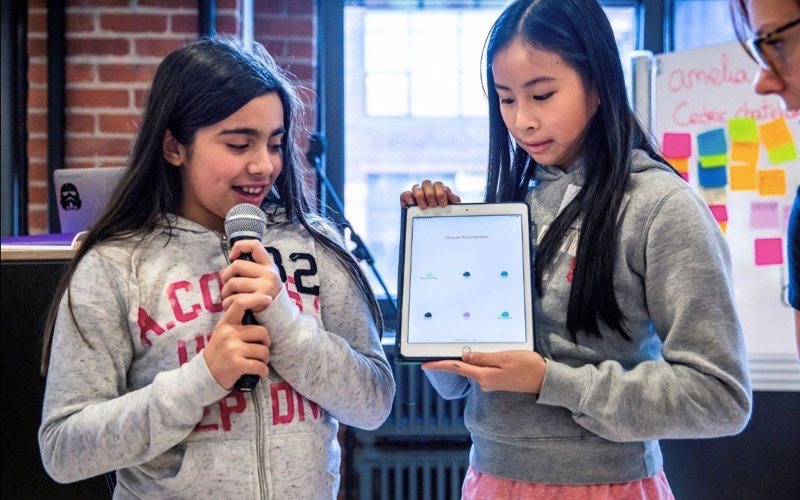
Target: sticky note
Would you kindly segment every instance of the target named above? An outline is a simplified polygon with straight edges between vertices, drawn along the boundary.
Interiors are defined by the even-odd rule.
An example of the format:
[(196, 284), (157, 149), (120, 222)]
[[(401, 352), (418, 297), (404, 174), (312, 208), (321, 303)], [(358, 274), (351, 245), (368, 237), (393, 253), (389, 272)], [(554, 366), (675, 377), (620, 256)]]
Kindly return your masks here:
[(750, 224), (751, 228), (777, 228), (779, 224), (778, 213), (778, 202), (751, 202)]
[(728, 162), (728, 158), (727, 154), (718, 154), (720, 155), (704, 156), (699, 157), (701, 167), (706, 168), (712, 168), (725, 166)]
[(784, 116), (775, 120), (763, 124), (758, 127), (763, 142), (768, 150), (771, 150), (793, 142), (792, 137), (787, 125)]
[(768, 150), (768, 155), (770, 164), (778, 164), (797, 159), (798, 157), (796, 149), (794, 144), (790, 143), (780, 147)]
[(698, 150), (698, 156), (711, 156), (725, 154), (727, 153), (727, 144), (724, 129), (721, 128), (702, 133), (697, 136)]
[(689, 180), (689, 175), (688, 171), (686, 172), (679, 172), (679, 174), (688, 184)]
[(727, 168), (698, 168), (698, 182), (701, 187), (711, 188), (727, 186)]
[(758, 131), (756, 121), (754, 118), (734, 118), (729, 120), (728, 128), (732, 142), (749, 143), (758, 143)]
[(688, 158), (691, 154), (691, 134), (683, 133), (664, 133), (662, 143), (662, 152), (665, 157), (676, 158)]
[(734, 142), (731, 147), (730, 164), (733, 165), (740, 164), (755, 165), (758, 163), (760, 144), (756, 143), (750, 143)]
[[(775, 169), (773, 170), (762, 170), (758, 171), (758, 190), (760, 195), (765, 196), (775, 195), (778, 196), (782, 196), (786, 194), (786, 177), (785, 170), (781, 169)], [(718, 169), (707, 169), (707, 171), (714, 171)]]
[(723, 234), (727, 234), (727, 222), (718, 222), (718, 224)]
[(730, 187), (732, 191), (755, 191), (757, 188), (757, 170), (755, 164), (750, 165), (740, 166), (730, 166)]
[(688, 167), (688, 158), (674, 158), (666, 157), (667, 162), (675, 168), (679, 173), (688, 172), (689, 168)]
[(767, 238), (763, 239), (755, 239), (755, 261), (756, 265), (779, 265), (783, 263), (783, 245), (782, 238)]
[(726, 205), (709, 205), (709, 209), (717, 222), (728, 222), (728, 216), (727, 209)]
[(782, 230), (785, 232), (789, 231), (788, 230), (788, 226), (790, 218), (792, 207), (791, 205), (785, 205), (783, 208), (783, 223)]
[(704, 188), (702, 187), (698, 189), (699, 196), (705, 201), (707, 205), (723, 205), (727, 203), (727, 193), (725, 187), (711, 188)]

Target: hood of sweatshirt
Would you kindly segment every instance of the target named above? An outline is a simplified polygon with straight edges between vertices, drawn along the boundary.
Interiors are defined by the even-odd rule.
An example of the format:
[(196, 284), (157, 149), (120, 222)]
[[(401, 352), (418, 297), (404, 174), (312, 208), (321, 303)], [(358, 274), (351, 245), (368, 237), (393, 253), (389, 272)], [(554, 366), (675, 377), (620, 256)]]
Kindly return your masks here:
[[(195, 234), (214, 233), (219, 234), (219, 232), (208, 228), (198, 223), (177, 214), (168, 213), (156, 226), (161, 232), (175, 230), (184, 231)], [(284, 207), (276, 204), (272, 204), (262, 207), (265, 214), (267, 227), (288, 223), (290, 222), (288, 218)]]

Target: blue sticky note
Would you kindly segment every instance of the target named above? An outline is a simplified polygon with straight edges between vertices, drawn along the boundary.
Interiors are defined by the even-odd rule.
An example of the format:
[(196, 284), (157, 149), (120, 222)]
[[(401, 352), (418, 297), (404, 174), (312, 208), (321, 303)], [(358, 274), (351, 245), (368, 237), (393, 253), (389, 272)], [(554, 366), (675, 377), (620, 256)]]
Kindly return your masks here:
[(717, 129), (702, 133), (697, 136), (698, 148), (698, 152), (699, 156), (710, 156), (721, 155), (727, 153), (727, 144), (725, 134), (725, 130), (722, 128)]
[(723, 187), (728, 184), (727, 174), (727, 170), (726, 166), (721, 168), (698, 168), (698, 182), (701, 187), (708, 188), (714, 188)]

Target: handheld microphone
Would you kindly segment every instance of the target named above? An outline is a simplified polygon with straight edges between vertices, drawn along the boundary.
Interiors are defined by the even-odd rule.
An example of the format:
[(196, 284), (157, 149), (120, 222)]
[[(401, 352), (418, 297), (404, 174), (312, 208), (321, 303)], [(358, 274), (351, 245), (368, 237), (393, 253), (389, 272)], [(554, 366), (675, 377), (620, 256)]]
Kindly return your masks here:
[[(224, 223), (225, 231), (231, 247), (239, 240), (250, 239), (262, 240), (266, 230), (266, 216), (260, 208), (252, 204), (242, 203), (231, 208), (226, 216)], [(247, 374), (240, 377), (233, 387), (243, 392), (252, 392), (260, 379), (257, 375)], [(242, 325), (256, 325), (257, 323), (252, 311), (246, 309), (242, 321)], [(252, 255), (248, 254), (241, 254), (237, 260), (245, 260), (253, 263)]]

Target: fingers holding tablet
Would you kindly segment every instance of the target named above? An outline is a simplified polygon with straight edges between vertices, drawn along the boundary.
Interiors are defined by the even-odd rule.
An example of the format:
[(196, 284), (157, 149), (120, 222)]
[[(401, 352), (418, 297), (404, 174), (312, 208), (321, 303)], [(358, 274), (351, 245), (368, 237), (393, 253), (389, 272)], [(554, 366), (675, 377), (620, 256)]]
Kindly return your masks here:
[(460, 197), (454, 194), (450, 188), (439, 181), (433, 182), (429, 180), (425, 180), (420, 184), (415, 184), (410, 191), (403, 192), (400, 197), (401, 206), (404, 207), (417, 205), (422, 209), (432, 207), (444, 207), (451, 203), (458, 203), (461, 201)]
[(505, 391), (532, 393), (540, 393), (546, 369), (546, 361), (537, 352), (517, 350), (492, 353), (480, 352), (468, 352), (463, 355), (462, 360), (444, 360), (427, 362), (421, 365), (424, 370), (440, 371), (462, 375), (474, 380), (484, 392)]

